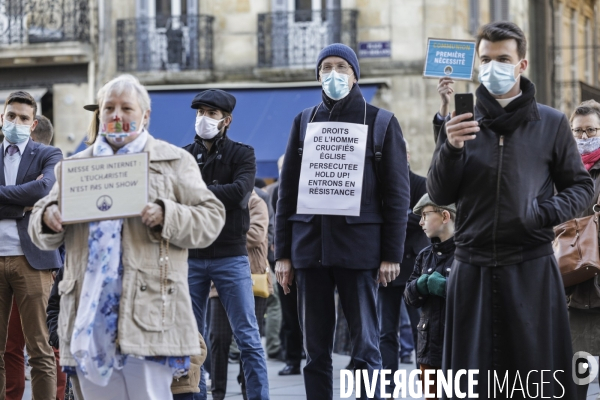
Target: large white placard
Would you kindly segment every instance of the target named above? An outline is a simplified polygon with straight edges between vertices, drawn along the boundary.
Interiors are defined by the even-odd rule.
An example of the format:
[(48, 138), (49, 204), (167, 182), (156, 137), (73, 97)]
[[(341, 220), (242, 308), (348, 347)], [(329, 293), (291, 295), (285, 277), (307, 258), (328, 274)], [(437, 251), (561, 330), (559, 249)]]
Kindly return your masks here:
[(368, 126), (359, 124), (335, 122), (308, 123), (304, 143), (299, 188), (297, 210), (297, 214), (312, 214), (354, 216), (360, 216), (360, 210)]

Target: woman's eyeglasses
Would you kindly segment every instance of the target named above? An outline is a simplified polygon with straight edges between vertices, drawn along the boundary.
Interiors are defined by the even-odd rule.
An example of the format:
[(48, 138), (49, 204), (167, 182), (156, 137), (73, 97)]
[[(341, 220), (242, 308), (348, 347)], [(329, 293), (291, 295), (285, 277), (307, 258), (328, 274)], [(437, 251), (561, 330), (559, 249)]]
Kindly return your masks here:
[(596, 134), (599, 128), (595, 128), (589, 127), (588, 128), (582, 129), (583, 128), (578, 128), (572, 129), (573, 134), (576, 138), (580, 138), (584, 135), (582, 134), (585, 133), (587, 137), (592, 137), (596, 136)]

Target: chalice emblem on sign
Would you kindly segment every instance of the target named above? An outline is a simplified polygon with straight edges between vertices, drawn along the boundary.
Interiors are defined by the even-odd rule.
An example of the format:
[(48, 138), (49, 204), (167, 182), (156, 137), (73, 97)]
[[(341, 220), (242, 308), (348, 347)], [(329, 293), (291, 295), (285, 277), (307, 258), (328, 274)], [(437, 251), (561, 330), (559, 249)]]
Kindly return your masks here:
[(107, 195), (103, 195), (98, 198), (98, 199), (96, 203), (97, 207), (100, 211), (105, 211), (109, 210), (112, 206), (113, 205), (113, 201), (111, 197)]

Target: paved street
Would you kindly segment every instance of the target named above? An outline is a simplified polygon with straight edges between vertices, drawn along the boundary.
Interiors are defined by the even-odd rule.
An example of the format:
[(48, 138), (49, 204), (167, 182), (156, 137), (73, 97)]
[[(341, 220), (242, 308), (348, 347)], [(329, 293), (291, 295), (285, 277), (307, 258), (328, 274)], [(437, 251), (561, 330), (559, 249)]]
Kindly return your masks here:
[[(290, 376), (282, 377), (277, 375), (278, 371), (285, 365), (281, 362), (269, 360), (267, 363), (269, 374), (271, 400), (305, 400), (304, 387), (302, 376)], [(240, 387), (236, 379), (238, 371), (238, 364), (230, 364), (228, 378), (228, 393), (226, 398), (232, 400), (243, 400)], [(349, 361), (349, 357), (345, 356), (334, 355), (334, 398), (339, 395), (340, 391), (339, 371), (345, 367)], [(589, 389), (587, 400), (596, 400), (600, 392), (598, 384), (598, 378)], [(25, 395), (23, 399), (27, 400), (31, 399), (30, 382), (28, 380)], [(407, 374), (415, 365), (401, 364), (399, 365), (407, 369)]]

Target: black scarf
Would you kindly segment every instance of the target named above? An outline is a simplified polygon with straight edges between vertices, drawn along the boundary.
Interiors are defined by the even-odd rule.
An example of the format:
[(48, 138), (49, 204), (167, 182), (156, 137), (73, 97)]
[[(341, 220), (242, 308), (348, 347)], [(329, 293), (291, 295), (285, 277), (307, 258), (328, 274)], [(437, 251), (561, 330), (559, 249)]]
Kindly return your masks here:
[(487, 128), (499, 134), (509, 134), (515, 131), (526, 119), (530, 111), (532, 103), (535, 101), (535, 85), (525, 77), (521, 76), (520, 81), (521, 96), (512, 101), (504, 108), (499, 103), (490, 93), (484, 85), (480, 85), (476, 91), (477, 101), (477, 107), (482, 116), (481, 124)]

